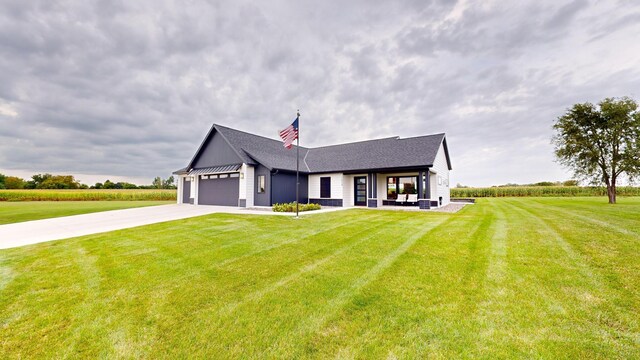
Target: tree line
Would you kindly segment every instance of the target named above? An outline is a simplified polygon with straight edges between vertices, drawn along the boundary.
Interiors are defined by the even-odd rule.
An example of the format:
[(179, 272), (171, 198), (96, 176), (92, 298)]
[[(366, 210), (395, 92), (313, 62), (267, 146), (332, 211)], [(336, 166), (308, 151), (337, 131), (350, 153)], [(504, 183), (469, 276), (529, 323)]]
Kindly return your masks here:
[[(544, 181), (535, 183), (527, 184), (508, 183), (500, 185), (494, 185), (490, 187), (548, 187), (552, 186), (561, 187), (574, 187), (579, 186), (579, 180), (573, 180), (558, 181), (552, 182), (554, 181)], [(454, 187), (462, 189), (468, 188), (475, 188), (472, 186), (463, 185), (459, 183)]]
[(126, 182), (113, 182), (107, 179), (104, 183), (98, 182), (91, 186), (81, 183), (75, 179), (73, 175), (55, 175), (47, 173), (33, 175), (30, 180), (26, 180), (19, 177), (0, 174), (0, 189), (176, 189), (175, 178), (171, 176), (165, 179), (158, 177), (154, 178), (151, 185), (138, 185)]

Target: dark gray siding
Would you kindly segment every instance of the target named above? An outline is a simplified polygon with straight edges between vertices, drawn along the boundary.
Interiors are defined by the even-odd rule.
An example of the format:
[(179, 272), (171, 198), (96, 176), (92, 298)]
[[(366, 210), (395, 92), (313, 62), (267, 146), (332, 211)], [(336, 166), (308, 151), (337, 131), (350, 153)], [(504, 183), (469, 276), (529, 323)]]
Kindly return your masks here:
[[(265, 167), (259, 164), (255, 169), (254, 180), (254, 204), (257, 206), (271, 206), (271, 181), (270, 170)], [(257, 189), (258, 179), (259, 175), (265, 175), (265, 192), (258, 194)]]
[[(271, 195), (272, 203), (286, 203), (296, 201), (296, 173), (286, 172), (276, 172), (272, 177)], [(308, 175), (300, 173), (300, 179), (299, 191), (299, 199), (300, 203), (307, 203), (308, 199)]]
[(183, 190), (182, 188), (183, 194), (183, 203), (190, 203), (190, 191), (191, 185), (190, 181), (186, 181), (186, 177), (183, 181)]
[(315, 199), (311, 198), (313, 199), (309, 199), (309, 203), (318, 204), (322, 206), (326, 206), (341, 207), (343, 206), (343, 200), (341, 199), (329, 199), (323, 198), (319, 199)]
[(198, 192), (199, 190), (198, 204), (203, 205), (238, 206), (239, 190), (239, 178), (220, 178), (218, 179), (200, 179)]
[(219, 133), (214, 132), (213, 136), (205, 143), (202, 151), (193, 163), (193, 168), (199, 168), (235, 164), (239, 164), (243, 162), (235, 152), (222, 137)]

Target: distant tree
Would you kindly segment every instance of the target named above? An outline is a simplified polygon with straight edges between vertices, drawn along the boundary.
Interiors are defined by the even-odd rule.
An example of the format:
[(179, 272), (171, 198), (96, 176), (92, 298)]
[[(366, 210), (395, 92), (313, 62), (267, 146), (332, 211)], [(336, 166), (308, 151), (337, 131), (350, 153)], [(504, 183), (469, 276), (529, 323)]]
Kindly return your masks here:
[(41, 184), (45, 181), (51, 178), (54, 175), (50, 174), (46, 173), (47, 174), (41, 174), (33, 175), (31, 180), (27, 182), (26, 188), (33, 189), (40, 188)]
[(554, 127), (556, 134), (553, 139), (555, 146), (555, 154), (561, 164), (573, 170), (576, 177), (595, 183), (603, 182), (607, 187), (609, 203), (616, 204), (616, 182), (622, 174), (626, 174), (629, 179), (633, 180), (640, 175), (640, 114), (637, 110), (639, 105), (630, 98), (624, 97), (620, 99), (608, 98), (600, 102), (597, 107), (590, 103), (576, 104), (563, 115), (556, 120)]
[(6, 189), (24, 189), (26, 184), (26, 183), (22, 178), (11, 176), (7, 176), (4, 180), (4, 185)]
[(162, 187), (162, 178), (158, 176), (159, 177), (155, 177), (152, 183), (152, 185), (154, 188), (161, 189)]
[(557, 185), (556, 183), (547, 181), (542, 181), (544, 182), (539, 182), (531, 185), (535, 186), (553, 186)]
[(102, 187), (104, 189), (115, 189), (115, 183), (114, 183), (107, 179), (104, 183)]
[(136, 189), (139, 187), (136, 185), (131, 183), (123, 182), (118, 184), (122, 184), (121, 185), (122, 190), (123, 189)]
[(579, 185), (579, 181), (577, 180), (567, 180), (562, 183), (563, 186), (571, 187), (569, 186), (577, 186)]
[(165, 189), (170, 189), (174, 187), (174, 184), (175, 180), (174, 176), (171, 176), (165, 180), (162, 181), (162, 188)]
[[(38, 189), (76, 189), (80, 188), (80, 183), (71, 175), (55, 175), (45, 174), (49, 177), (46, 178), (35, 187)], [(35, 181), (35, 175), (34, 178)]]
[(0, 189), (5, 189), (5, 182), (6, 176), (2, 174), (0, 174)]
[(457, 183), (456, 186), (456, 188), (469, 188), (469, 186), (462, 185), (461, 183)]
[(101, 189), (103, 188), (103, 184), (99, 182), (96, 182), (98, 183), (94, 183), (96, 184), (91, 187), (91, 188), (96, 189)]

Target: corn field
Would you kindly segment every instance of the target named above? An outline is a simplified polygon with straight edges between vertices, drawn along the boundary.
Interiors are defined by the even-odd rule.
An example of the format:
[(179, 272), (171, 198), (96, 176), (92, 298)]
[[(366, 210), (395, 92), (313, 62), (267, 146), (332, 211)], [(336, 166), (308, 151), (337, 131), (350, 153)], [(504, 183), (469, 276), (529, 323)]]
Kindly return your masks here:
[[(520, 187), (500, 187), (478, 188), (451, 188), (451, 198), (500, 197), (563, 197), (586, 196), (607, 196), (607, 191), (606, 187), (553, 186), (524, 186)], [(617, 196), (640, 196), (640, 187), (623, 186), (625, 187), (617, 187)]]
[(127, 201), (157, 201), (168, 200), (166, 201), (176, 200), (176, 190), (146, 189), (116, 190), (114, 189), (93, 189), (89, 190), (0, 190), (0, 201), (108, 201), (112, 200)]

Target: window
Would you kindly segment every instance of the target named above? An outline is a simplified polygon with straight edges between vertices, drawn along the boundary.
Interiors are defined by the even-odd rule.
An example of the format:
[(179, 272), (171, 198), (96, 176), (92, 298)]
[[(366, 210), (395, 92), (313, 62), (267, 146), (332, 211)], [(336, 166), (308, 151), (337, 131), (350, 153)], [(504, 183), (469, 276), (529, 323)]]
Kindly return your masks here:
[(398, 180), (398, 190), (400, 194), (417, 194), (417, 176), (412, 176), (410, 177), (399, 177)]
[(393, 177), (388, 177), (387, 180), (387, 199), (397, 199), (397, 189), (396, 182), (397, 178)]
[(232, 173), (228, 175), (232, 178), (237, 178), (241, 175), (238, 173)]
[(417, 190), (418, 176), (404, 176), (402, 177), (387, 177), (387, 199), (392, 200), (397, 199), (397, 194), (417, 194)]
[(320, 197), (323, 198), (330, 198), (331, 196), (331, 177), (321, 177), (320, 180)]
[(210, 175), (210, 179), (217, 179), (218, 177), (218, 175)]
[(229, 174), (220, 174), (219, 177), (219, 178), (223, 179), (221, 178), (228, 178), (229, 176)]
[(207, 175), (201, 175), (201, 179), (205, 180), (210, 178), (209, 177), (208, 175)]
[(259, 175), (257, 181), (257, 192), (260, 193), (265, 193), (265, 175)]

